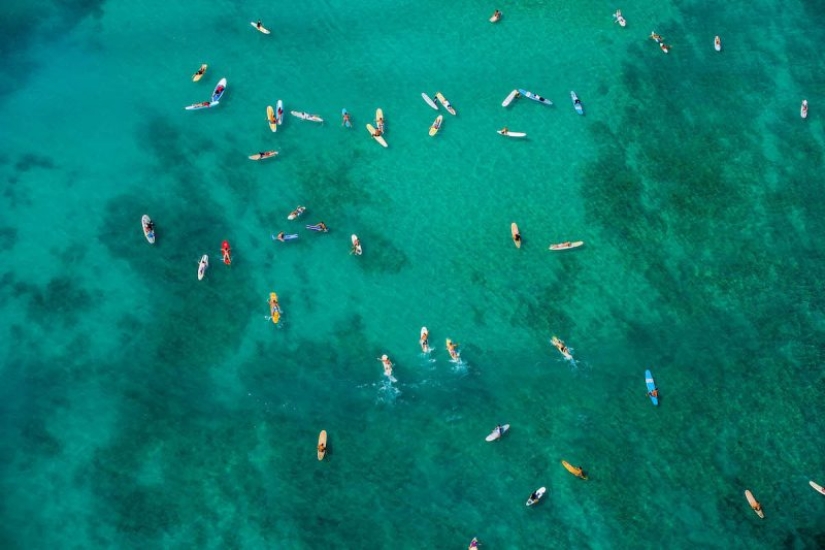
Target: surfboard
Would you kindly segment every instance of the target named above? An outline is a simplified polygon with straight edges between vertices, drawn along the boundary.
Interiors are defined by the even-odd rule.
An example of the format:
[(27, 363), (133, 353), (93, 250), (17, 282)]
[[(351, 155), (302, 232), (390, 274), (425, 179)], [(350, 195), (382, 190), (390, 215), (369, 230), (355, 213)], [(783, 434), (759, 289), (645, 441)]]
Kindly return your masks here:
[(267, 120), (270, 128), (272, 132), (277, 132), (277, 119), (275, 116), (275, 112), (273, 106), (267, 106), (266, 110), (267, 116)]
[(266, 151), (264, 152), (258, 153), (248, 156), (249, 159), (258, 161), (278, 155), (278, 151)]
[(351, 240), (353, 247), (355, 255), (362, 255), (362, 247), (360, 241), (357, 236), (358, 235), (352, 234), (351, 236)]
[(649, 398), (650, 398), (654, 406), (658, 406), (658, 396), (650, 394), (655, 390), (657, 390), (655, 382), (653, 378), (650, 370), (645, 370), (645, 380)]
[(545, 487), (541, 487), (535, 492), (537, 497), (535, 500), (532, 497), (532, 493), (531, 495), (528, 499), (526, 503), (527, 506), (531, 506), (536, 503), (539, 502), (546, 492), (546, 488)]
[(366, 124), (366, 128), (374, 139), (385, 148), (389, 146), (381, 134), (376, 135), (377, 131), (370, 123)]
[(503, 102), (502, 103), (502, 107), (505, 107), (509, 106), (519, 93), (517, 89), (513, 89), (507, 96)]
[(569, 350), (564, 343), (564, 342), (554, 335), (551, 339), (551, 342), (558, 350), (563, 356), (566, 360), (573, 360), (573, 357)]
[(208, 64), (202, 64), (198, 71), (197, 72), (193, 74), (192, 81), (194, 82), (198, 82), (202, 77), (205, 73), (206, 69), (208, 68)]
[(490, 23), (495, 23), (499, 21), (501, 19), (502, 15), (502, 14), (499, 10), (495, 10), (494, 14), (489, 18)]
[(277, 123), (279, 126), (283, 124), (284, 114), (283, 104), (282, 100), (278, 99), (276, 106), (276, 115)]
[(721, 44), (721, 40), (719, 36), (717, 34), (714, 39), (714, 47), (717, 52), (720, 52), (722, 48)]
[[(319, 461), (323, 460), (326, 454), (327, 434), (326, 430), (322, 430), (319, 435), (318, 442), (317, 453), (317, 457)], [(324, 445), (323, 450), (321, 450), (321, 445)]]
[(198, 280), (202, 280), (209, 265), (208, 260), (208, 255), (203, 255), (199, 262), (198, 271)]
[(228, 241), (224, 240), (222, 243), (221, 250), (223, 261), (226, 265), (231, 265), (231, 247)]
[(457, 349), (458, 345), (448, 338), (446, 340), (446, 348), (450, 355), (452, 360), (457, 362), (460, 358), (460, 354)]
[(270, 313), (270, 318), (274, 324), (278, 324), (280, 318), (281, 312), (278, 301), (277, 293), (271, 292), (269, 297)]
[(306, 209), (306, 207), (302, 206), (298, 206), (297, 208), (288, 215), (288, 220), (293, 220), (303, 214)]
[(423, 353), (427, 353), (431, 351), (431, 349), (428, 344), (428, 331), (427, 327), (422, 327), (420, 333), (420, 338), (419, 342)]
[(497, 130), (498, 135), (499, 134), (507, 137), (518, 138), (526, 137), (527, 134), (522, 132), (512, 132), (508, 130), (506, 132), (503, 130)]
[[(154, 244), (156, 239), (154, 229), (151, 218), (147, 215), (143, 215), (141, 221), (143, 232), (145, 237), (150, 244)], [(152, 225), (150, 229), (150, 224)]]
[(429, 136), (435, 136), (440, 129), (443, 119), (443, 115), (438, 115), (430, 127), (429, 132)]
[(322, 123), (323, 119), (319, 116), (305, 112), (301, 112), (293, 110), (289, 112), (294, 116), (301, 119), (316, 122)]
[(441, 92), (437, 92), (436, 97), (439, 101), (451, 115), (457, 115), (455, 110), (450, 103), (446, 98)]
[(563, 459), (561, 462), (565, 469), (572, 474), (581, 479), (587, 480), (587, 477), (582, 468), (574, 466)]
[(349, 114), (346, 108), (342, 108), (342, 125), (344, 125), (348, 128), (352, 128), (352, 124), (350, 119)]
[(800, 109), (800, 115), (802, 119), (806, 119), (808, 115), (808, 104), (807, 100), (803, 100)]
[(185, 110), (197, 110), (210, 108), (214, 106), (219, 104), (219, 102), (214, 102), (204, 101), (199, 103), (193, 104), (185, 107)]
[(764, 518), (764, 514), (761, 508), (760, 504), (753, 495), (750, 490), (745, 490), (744, 494), (749, 504), (754, 511), (760, 518)]
[(259, 25), (255, 22), (250, 22), (250, 25), (257, 30), (264, 34), (268, 35), (271, 31), (262, 26), (257, 26)]
[(824, 495), (825, 495), (825, 488), (824, 488), (815, 482), (813, 481), (809, 481), (810, 486), (815, 490)]
[(511, 236), (516, 247), (516, 248), (520, 248), (522, 241), (520, 234), (519, 229), (516, 223), (512, 221), (511, 226)]
[(385, 127), (384, 116), (383, 112), (381, 108), (376, 108), (375, 119), (377, 129), (381, 131), (382, 135), (385, 131)]
[(425, 93), (421, 93), (421, 95), (424, 100), (429, 106), (435, 110), (438, 110), (438, 106), (429, 95)]
[(585, 243), (582, 241), (577, 241), (573, 242), (567, 242), (555, 244), (551, 244), (549, 247), (550, 250), (558, 251), (559, 250), (565, 250), (582, 246)]
[(505, 424), (501, 426), (501, 432), (499, 433), (495, 428), (485, 439), (486, 441), (491, 442), (500, 439), (507, 430), (509, 430), (510, 426), (509, 424)]

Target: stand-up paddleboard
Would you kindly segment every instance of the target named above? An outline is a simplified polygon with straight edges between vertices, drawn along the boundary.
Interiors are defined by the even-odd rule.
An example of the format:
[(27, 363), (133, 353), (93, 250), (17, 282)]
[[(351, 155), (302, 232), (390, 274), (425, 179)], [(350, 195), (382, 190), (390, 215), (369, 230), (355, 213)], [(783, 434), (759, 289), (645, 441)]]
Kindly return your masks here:
[(280, 127), (283, 123), (284, 115), (283, 101), (279, 99), (276, 105), (276, 115), (277, 123)]
[(745, 490), (744, 494), (749, 504), (754, 511), (760, 518), (764, 518), (764, 514), (761, 505), (755, 498), (750, 490)]
[(722, 48), (720, 36), (716, 35), (714, 39), (714, 49), (718, 52), (720, 52)]
[(421, 95), (424, 100), (429, 106), (435, 110), (438, 110), (438, 106), (429, 95), (425, 93), (421, 93)]
[(511, 222), (511, 236), (516, 247), (516, 248), (520, 248), (522, 241), (518, 226), (515, 222)]
[(289, 112), (294, 116), (303, 120), (307, 120), (309, 121), (322, 123), (323, 119), (317, 115), (312, 114), (305, 112), (301, 112), (293, 110)]
[(199, 262), (198, 271), (198, 280), (202, 280), (209, 265), (208, 260), (208, 255), (203, 255)]
[(342, 125), (346, 126), (348, 128), (352, 128), (352, 125), (349, 114), (346, 108), (342, 108)]
[(435, 136), (440, 129), (441, 125), (443, 121), (443, 116), (439, 114), (430, 127), (429, 132), (429, 136)]
[(491, 442), (500, 439), (506, 431), (510, 428), (510, 424), (505, 424), (501, 426), (499, 431), (499, 427), (494, 428), (492, 432), (485, 438), (486, 441)]
[(446, 338), (446, 348), (450, 356), (452, 361), (458, 361), (460, 357), (460, 354), (457, 349), (458, 344), (453, 342), (450, 338)]
[(383, 137), (370, 123), (366, 124), (366, 128), (369, 132), (372, 137), (381, 145), (385, 148), (389, 146)]
[(202, 77), (205, 73), (208, 67), (208, 65), (206, 64), (202, 64), (198, 71), (193, 74), (192, 79), (193, 82), (198, 82)]
[(154, 228), (154, 223), (148, 215), (143, 215), (141, 221), (143, 232), (145, 237), (150, 244), (154, 244), (156, 239)]
[(579, 241), (571, 242), (566, 242), (549, 245), (549, 249), (554, 251), (565, 250), (582, 246), (584, 243), (583, 241)]
[(552, 101), (532, 92), (522, 89), (518, 89), (519, 94), (545, 105), (553, 105)]
[(249, 159), (258, 161), (278, 155), (278, 151), (264, 151), (248, 156)]
[(815, 490), (820, 493), (824, 495), (825, 495), (825, 488), (824, 488), (815, 482), (813, 481), (809, 481), (810, 486)]
[(437, 92), (436, 97), (441, 104), (451, 115), (457, 115), (455, 110), (450, 103), (446, 98), (441, 92)]
[(197, 110), (210, 108), (219, 104), (219, 102), (202, 101), (204, 102), (196, 103), (185, 107), (185, 110)]
[(507, 137), (518, 138), (526, 137), (527, 135), (526, 133), (522, 132), (512, 132), (505, 128), (506, 129), (497, 130), (498, 135), (499, 134)]
[(352, 234), (351, 237), (352, 247), (353, 245), (352, 252), (356, 255), (362, 255), (362, 247), (359, 239), (356, 234)]
[(326, 447), (327, 443), (327, 434), (326, 430), (322, 430), (319, 435), (317, 449), (317, 457), (319, 461), (323, 460), (325, 456), (327, 451)]
[(420, 333), (420, 338), (419, 342), (423, 353), (427, 353), (431, 351), (431, 349), (428, 344), (428, 331), (427, 327), (422, 327)]
[(267, 29), (259, 22), (250, 22), (250, 25), (257, 30), (264, 34), (268, 35), (271, 31)]
[(376, 127), (382, 134), (385, 133), (385, 125), (384, 116), (383, 112), (381, 108), (376, 108), (375, 119)]
[(506, 107), (510, 105), (515, 98), (519, 96), (519, 92), (517, 89), (513, 89), (507, 96), (503, 102), (502, 103), (502, 107)]
[(288, 215), (288, 220), (293, 220), (300, 216), (305, 212), (306, 208), (306, 207), (302, 206), (298, 206), (298, 207)]
[(546, 492), (546, 488), (541, 486), (535, 493), (535, 499), (533, 494), (531, 494), (526, 503), (527, 506), (531, 506), (539, 501), (543, 497)]
[(273, 106), (267, 106), (266, 110), (268, 123), (270, 128), (272, 132), (277, 132), (277, 120)]
[(625, 27), (626, 26), (626, 22), (622, 15), (621, 10), (617, 10), (613, 15), (614, 18), (616, 23), (618, 23), (621, 27)]
[(800, 111), (800, 115), (802, 119), (806, 119), (808, 115), (808, 104), (807, 100), (803, 100), (801, 106)]
[(278, 302), (278, 298), (276, 292), (271, 292), (269, 297), (270, 315), (271, 320), (274, 324), (278, 324), (280, 319), (281, 314), (281, 310)]
[(222, 98), (226, 90), (227, 82), (227, 78), (221, 78), (213, 90), (211, 101), (213, 104), (217, 104)]
[(574, 108), (579, 115), (584, 115), (583, 106), (579, 98), (575, 92), (571, 90), (570, 95)]
[(563, 459), (561, 462), (565, 469), (572, 474), (580, 479), (587, 480), (587, 477), (584, 471), (579, 467), (574, 466)]
[(645, 370), (645, 381), (649, 396), (654, 406), (658, 406), (658, 390), (655, 383), (650, 370)]
[(495, 10), (493, 14), (489, 19), (490, 23), (495, 23), (499, 21), (501, 19), (502, 15), (502, 14), (499, 10)]
[(556, 347), (566, 360), (574, 360), (572, 355), (567, 347), (564, 342), (554, 335), (551, 339), (551, 343)]
[(221, 247), (221, 251), (223, 262), (227, 265), (231, 265), (231, 247), (228, 241), (224, 240)]

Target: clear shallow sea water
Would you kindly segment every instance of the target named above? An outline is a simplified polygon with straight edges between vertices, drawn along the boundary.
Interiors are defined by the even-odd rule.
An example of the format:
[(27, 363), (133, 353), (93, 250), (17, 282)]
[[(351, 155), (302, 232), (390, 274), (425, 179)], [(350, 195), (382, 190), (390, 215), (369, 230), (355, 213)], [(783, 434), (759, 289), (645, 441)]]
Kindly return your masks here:
[[(823, 9), (808, 3), (759, 2), (740, 6), (689, 2), (606, 6), (597, 2), (444, 3), (359, 1), (292, 4), (215, 2), (208, 9), (162, 2), (41, 3), (35, 6), (14, 1), (2, 7), (0, 121), (3, 200), (1, 459), (3, 548), (389, 548), (464, 548), (474, 535), (488, 548), (816, 548), (825, 545), (825, 500), (806, 481), (825, 483), (822, 449), (823, 261), (821, 195), (823, 62), (815, 53), (823, 38)], [(274, 135), (265, 123), (265, 107), (281, 98), (288, 110), (318, 112), (327, 122), (320, 126), (292, 118)], [(419, 97), (439, 90), (457, 107), (434, 139), (425, 133), (436, 114)], [(205, 99), (221, 76), (230, 83), (219, 108), (188, 113), (183, 106)], [(363, 130), (378, 106), (385, 111), (389, 149), (383, 150)], [(505, 110), (499, 103), (517, 86), (553, 99), (551, 108), (521, 98)], [(663, 396), (658, 410), (645, 397), (643, 369), (652, 368)], [(278, 291), (285, 316), (277, 328), (265, 319), (268, 292)], [(158, 243), (149, 247), (138, 228), (144, 212), (156, 220)], [(572, 348), (577, 364), (565, 363), (548, 341), (556, 333)], [(319, 464), (313, 449), (320, 429), (329, 431), (331, 453)], [(394, 360), (397, 384), (387, 385), (377, 358), (385, 352)], [(742, 497), (747, 487), (762, 501), (767, 519), (758, 520)], [(422, 357), (416, 341), (421, 325), (429, 326), (434, 353)], [(461, 343), (463, 365), (451, 364), (443, 344), (448, 337)], [(591, 479), (578, 481), (560, 466), (562, 458), (585, 468)], [(552, 254), (550, 242), (586, 240), (582, 249)], [(213, 261), (204, 281), (196, 281), (196, 259), (207, 252)], [(513, 427), (494, 445), (482, 439), (500, 421)], [(539, 485), (549, 488), (543, 503), (529, 510), (523, 503)], [(257, 163), (245, 157), (262, 149), (279, 149), (279, 158)], [(512, 220), (520, 225), (525, 244), (516, 251), (508, 236)], [(233, 266), (218, 262), (223, 238), (234, 246)], [(654, 29), (673, 47), (665, 56), (647, 36)], [(522, 142), (495, 134), (503, 125), (529, 134)], [(271, 232), (299, 232), (297, 243), (275, 243)], [(348, 255), (351, 233), (360, 235), (364, 256)], [(587, 115), (576, 116), (567, 94), (578, 92)], [(330, 233), (309, 233), (302, 226), (323, 219)], [(274, 33), (264, 37), (248, 25), (259, 17)], [(342, 106), (352, 113), (354, 129), (339, 126)], [(285, 218), (299, 203), (309, 209), (296, 223)], [(200, 83), (189, 78), (203, 61), (210, 67)], [(623, 30), (611, 20), (617, 6), (629, 22)], [(806, 122), (798, 116), (803, 97), (812, 105)], [(505, 13), (499, 25), (486, 21), (496, 7)], [(711, 47), (715, 34), (722, 35), (723, 52)]]

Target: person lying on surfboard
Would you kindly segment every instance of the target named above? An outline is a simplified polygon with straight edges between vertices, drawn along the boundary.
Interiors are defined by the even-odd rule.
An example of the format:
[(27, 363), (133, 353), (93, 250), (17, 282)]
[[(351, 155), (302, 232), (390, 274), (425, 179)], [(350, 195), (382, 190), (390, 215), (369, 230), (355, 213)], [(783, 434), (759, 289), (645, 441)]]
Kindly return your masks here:
[(349, 125), (350, 123), (350, 117), (348, 113), (344, 113), (342, 117), (342, 125)]
[(447, 345), (447, 349), (450, 355), (453, 360), (457, 360), (459, 357), (459, 355), (456, 350), (457, 348), (457, 343), (450, 341)]

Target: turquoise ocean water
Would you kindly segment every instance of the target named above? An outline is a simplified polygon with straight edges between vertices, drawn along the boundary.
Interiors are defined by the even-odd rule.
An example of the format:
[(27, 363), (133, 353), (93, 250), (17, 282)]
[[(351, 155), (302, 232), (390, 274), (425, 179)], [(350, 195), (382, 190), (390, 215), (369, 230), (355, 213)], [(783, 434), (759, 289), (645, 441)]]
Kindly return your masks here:
[[(278, 5), (270, 2), (36, 2), (9, 1), (1, 9), (0, 78), (2, 300), (0, 481), (3, 493), (0, 547), (12, 549), (100, 548), (464, 548), (475, 535), (486, 548), (820, 548), (825, 546), (825, 501), (806, 482), (825, 484), (823, 449), (823, 302), (825, 206), (821, 200), (823, 143), (823, 8), (812, 2), (553, 2), (317, 1)], [(265, 122), (265, 108), (280, 98), (287, 109), (319, 113), (323, 126), (289, 117), (274, 135)], [(457, 109), (434, 139), (426, 134), (435, 114), (419, 96), (441, 90)], [(386, 113), (388, 150), (377, 145), (363, 128), (379, 106)], [(182, 107), (206, 99), (221, 76), (229, 85), (220, 107), (194, 113)], [(500, 101), (517, 86), (553, 99), (551, 108), (522, 98), (505, 110)], [(658, 409), (645, 396), (644, 369), (651, 368), (662, 393)], [(268, 292), (277, 291), (284, 313), (278, 327), (266, 319)], [(156, 222), (158, 244), (148, 246), (138, 224), (145, 212)], [(554, 333), (567, 342), (577, 361), (566, 363), (548, 341)], [(320, 463), (314, 450), (320, 429), (329, 431), (330, 454)], [(561, 468), (561, 459), (584, 467), (591, 479), (581, 482)], [(766, 511), (762, 521), (748, 507), (742, 491), (751, 489)], [(513, 425), (501, 442), (483, 441), (497, 422)], [(581, 249), (550, 253), (549, 243), (584, 239)], [(435, 351), (424, 357), (416, 339), (426, 324)], [(461, 343), (462, 364), (449, 362), (444, 339)], [(389, 384), (376, 357), (391, 356), (397, 383)], [(203, 281), (196, 280), (197, 259), (206, 253), (213, 262)], [(233, 266), (219, 263), (221, 240), (233, 243)], [(525, 508), (527, 496), (542, 485), (549, 493), (538, 506)], [(655, 29), (673, 49), (665, 56), (647, 36)], [(281, 153), (259, 164), (245, 156), (270, 148)], [(508, 232), (518, 221), (525, 243), (516, 251)], [(351, 233), (362, 238), (363, 257), (349, 255)], [(504, 125), (529, 136), (519, 141), (495, 134)], [(272, 242), (277, 231), (299, 232), (296, 243)], [(308, 206), (303, 218), (289, 223), (285, 216), (299, 204)], [(302, 228), (322, 219), (332, 230), (322, 235)], [(585, 117), (572, 110), (569, 90), (582, 97)], [(349, 109), (355, 128), (340, 127), (340, 108)], [(266, 37), (248, 25), (259, 18), (274, 32)], [(199, 84), (189, 77), (204, 61), (210, 68)], [(629, 23), (622, 29), (610, 17), (620, 7)], [(798, 116), (803, 97), (812, 105), (807, 121)], [(486, 20), (496, 7), (505, 13), (496, 26)]]

